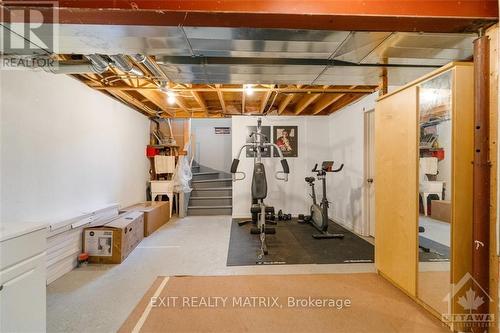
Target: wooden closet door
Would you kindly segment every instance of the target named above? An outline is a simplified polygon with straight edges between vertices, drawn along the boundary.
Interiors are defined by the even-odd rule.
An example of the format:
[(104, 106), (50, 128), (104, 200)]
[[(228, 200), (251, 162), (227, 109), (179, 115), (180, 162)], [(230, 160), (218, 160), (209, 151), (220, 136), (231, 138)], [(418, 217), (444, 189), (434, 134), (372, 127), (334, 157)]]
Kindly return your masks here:
[(418, 88), (414, 86), (378, 101), (375, 112), (375, 185), (376, 221), (375, 256), (376, 267), (380, 273), (411, 295), (416, 297), (416, 291), (418, 220), (418, 125), (417, 116)]

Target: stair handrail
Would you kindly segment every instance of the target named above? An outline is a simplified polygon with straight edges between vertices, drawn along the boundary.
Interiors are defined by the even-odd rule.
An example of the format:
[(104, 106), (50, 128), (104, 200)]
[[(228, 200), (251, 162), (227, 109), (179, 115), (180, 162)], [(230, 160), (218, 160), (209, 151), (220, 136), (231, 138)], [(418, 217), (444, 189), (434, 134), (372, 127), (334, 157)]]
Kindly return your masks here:
[(192, 166), (195, 155), (194, 151), (194, 147), (192, 143), (194, 142), (194, 136), (195, 135), (191, 134), (188, 141), (185, 143), (184, 148), (183, 150), (187, 153), (186, 155), (189, 160), (189, 164), (191, 168)]

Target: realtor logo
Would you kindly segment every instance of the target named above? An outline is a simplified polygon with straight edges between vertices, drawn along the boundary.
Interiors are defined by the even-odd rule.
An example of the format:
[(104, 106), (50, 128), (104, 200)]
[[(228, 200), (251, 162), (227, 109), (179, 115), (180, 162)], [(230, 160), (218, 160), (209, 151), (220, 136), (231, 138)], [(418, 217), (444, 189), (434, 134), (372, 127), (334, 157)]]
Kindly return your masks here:
[[(466, 273), (458, 283), (451, 285), (451, 292), (447, 294), (443, 301), (448, 303), (448, 314), (442, 314), (442, 319), (444, 322), (465, 327), (469, 327), (475, 324), (481, 323), (484, 326), (490, 326), (494, 321), (494, 314), (490, 313), (477, 313), (476, 311), (485, 303), (493, 302), (493, 300), (490, 296), (472, 276), (470, 273)], [(460, 306), (455, 308), (455, 310), (463, 310), (463, 312), (457, 313), (453, 313), (453, 302), (456, 302)]]
[(21, 6), (19, 1), (11, 1), (5, 0), (0, 2), (0, 27), (1, 31), (0, 40), (0, 53), (10, 55), (48, 55), (57, 53), (57, 31), (58, 14), (55, 9), (58, 5), (58, 1), (23, 1)]

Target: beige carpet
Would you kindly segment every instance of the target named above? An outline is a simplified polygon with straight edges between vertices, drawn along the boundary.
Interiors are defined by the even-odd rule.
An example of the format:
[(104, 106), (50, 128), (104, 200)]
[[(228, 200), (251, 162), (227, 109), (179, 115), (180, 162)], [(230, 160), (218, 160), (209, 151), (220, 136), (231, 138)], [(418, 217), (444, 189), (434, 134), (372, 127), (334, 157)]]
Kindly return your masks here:
[[(118, 332), (305, 332), (403, 332), (420, 332), (424, 333), (441, 332), (450, 332), (439, 321), (430, 315), (408, 297), (375, 273), (362, 274), (236, 276), (213, 276), (207, 277), (195, 276), (158, 278), (122, 326)], [(351, 305), (342, 309), (327, 307), (289, 307), (288, 297), (323, 299), (327, 298), (350, 299)], [(256, 307), (241, 307), (249, 304), (247, 296), (277, 297), (278, 307), (266, 307), (275, 304), (271, 300)], [(191, 296), (202, 296), (221, 297), (217, 305), (214, 297), (211, 304), (201, 303), (201, 298), (192, 299)], [(156, 306), (151, 307), (151, 297), (156, 295), (164, 299), (157, 298), (155, 302)], [(224, 307), (222, 297), (228, 297)], [(195, 305), (196, 300), (201, 307), (187, 307)], [(169, 297), (169, 305), (164, 297)], [(174, 296), (180, 297), (174, 302)]]

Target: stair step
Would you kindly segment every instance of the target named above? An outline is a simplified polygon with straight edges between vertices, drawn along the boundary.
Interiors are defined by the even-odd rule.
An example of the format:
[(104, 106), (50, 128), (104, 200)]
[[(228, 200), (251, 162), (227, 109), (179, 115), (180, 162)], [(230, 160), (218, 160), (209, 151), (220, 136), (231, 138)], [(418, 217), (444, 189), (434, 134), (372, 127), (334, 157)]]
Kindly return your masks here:
[(192, 198), (193, 197), (208, 197), (227, 196), (231, 196), (232, 194), (232, 187), (206, 187), (208, 188), (203, 188), (193, 189), (191, 193)]
[(218, 179), (219, 177), (219, 172), (193, 172), (193, 181), (203, 180)]
[(195, 189), (203, 188), (224, 187), (230, 187), (232, 184), (232, 179), (230, 178), (222, 178), (218, 179), (198, 180), (193, 180), (192, 183), (192, 187)]
[(195, 196), (197, 197), (191, 196), (190, 198), (189, 205), (192, 206), (228, 206), (232, 205), (232, 197), (230, 196)]
[(232, 213), (232, 206), (226, 206), (188, 206), (188, 215), (191, 216), (199, 216), (220, 215), (231, 215)]

